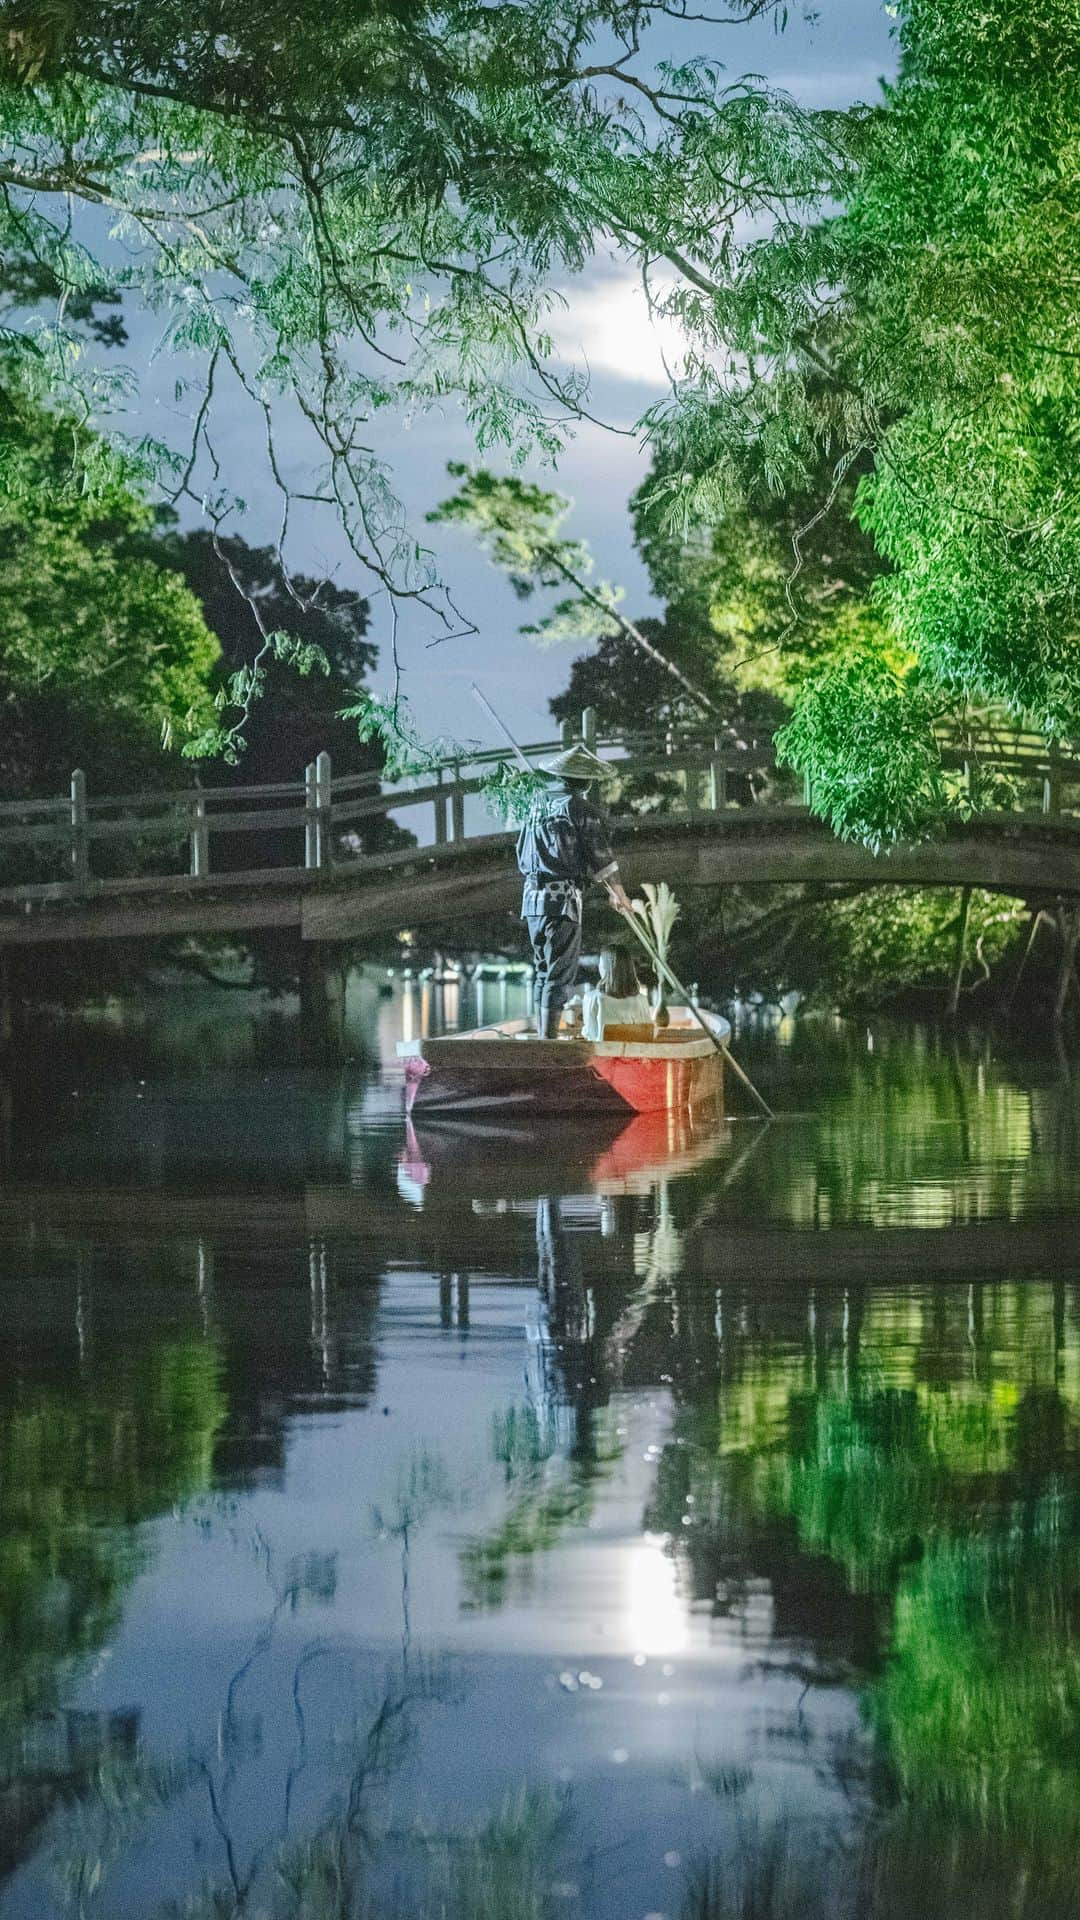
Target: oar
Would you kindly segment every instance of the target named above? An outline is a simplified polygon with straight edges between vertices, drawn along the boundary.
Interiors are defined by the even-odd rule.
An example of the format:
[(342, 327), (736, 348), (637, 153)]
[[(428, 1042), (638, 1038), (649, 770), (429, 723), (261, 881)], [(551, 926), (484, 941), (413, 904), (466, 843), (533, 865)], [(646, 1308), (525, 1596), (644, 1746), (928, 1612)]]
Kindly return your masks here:
[(523, 768), (530, 773), (536, 770), (516, 741), (505, 724), (475, 682), (471, 684), (471, 690), (501, 731), (516, 754)]
[(650, 939), (636, 913), (621, 906), (609, 887), (608, 894), (612, 905), (621, 918), (630, 925), (658, 974), (664, 978), (687, 1005), (692, 1015), (717, 1050), (729, 1063), (764, 1115), (772, 1121), (776, 1115), (724, 1042), (717, 1035)]
[[(776, 1118), (775, 1114), (726, 1045), (720, 1040), (691, 999), (687, 991), (655, 949), (636, 915), (620, 905), (610, 888), (606, 888), (611, 903), (616, 912), (631, 925), (658, 974), (663, 976), (686, 1003), (697, 1022), (720, 1054), (727, 1060), (762, 1112), (770, 1121)], [(475, 683), (471, 683), (473, 692), (515, 752), (523, 768), (530, 772), (536, 771), (504, 722)]]

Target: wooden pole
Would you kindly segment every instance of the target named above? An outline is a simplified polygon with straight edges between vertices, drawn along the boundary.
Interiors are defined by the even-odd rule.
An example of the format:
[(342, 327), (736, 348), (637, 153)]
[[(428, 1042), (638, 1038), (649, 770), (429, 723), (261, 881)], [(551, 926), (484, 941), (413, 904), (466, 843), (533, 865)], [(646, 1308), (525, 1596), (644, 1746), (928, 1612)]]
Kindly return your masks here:
[(961, 891), (961, 900), (955, 954), (954, 973), (948, 1001), (948, 1015), (952, 1020), (957, 1017), (967, 954), (967, 941), (972, 891), (971, 886), (965, 886)]
[(316, 766), (312, 761), (305, 769), (305, 866), (309, 869), (318, 866), (318, 802)]
[(13, 1015), (11, 969), (10, 959), (7, 950), (0, 948), (0, 1052), (4, 1051), (11, 1045), (14, 1024)]
[(74, 886), (85, 889), (90, 879), (87, 811), (86, 776), (82, 769), (77, 769), (71, 774), (70, 797), (70, 812), (71, 830), (70, 853), (71, 876)]
[(331, 759), (328, 752), (320, 751), (315, 762), (315, 777), (317, 814), (316, 831), (316, 863), (319, 868), (329, 868), (332, 864), (332, 780)]
[(193, 803), (190, 836), (190, 870), (192, 877), (205, 877), (209, 872), (209, 829), (207, 821), (205, 797), (199, 792)]
[(1057, 918), (1062, 944), (1062, 950), (1053, 1010), (1054, 1025), (1060, 1025), (1063, 1018), (1066, 1000), (1073, 980), (1077, 946), (1080, 941), (1080, 907), (1074, 907), (1070, 910), (1060, 907)]
[(335, 942), (302, 942), (300, 960), (300, 996), (302, 1032), (306, 1050), (312, 1058), (324, 1064), (337, 1064), (344, 1056), (344, 1028), (347, 951)]
[(1006, 1017), (1011, 1014), (1022, 976), (1034, 945), (1041, 924), (1045, 916), (1043, 908), (1032, 913), (1028, 937), (1007, 998), (1003, 1010)]
[[(437, 793), (433, 801), (434, 817), (434, 845), (439, 846), (446, 845), (448, 837), (447, 816), (447, 800), (441, 793)], [(440, 765), (436, 772), (435, 783), (438, 788), (443, 785), (443, 769)]]

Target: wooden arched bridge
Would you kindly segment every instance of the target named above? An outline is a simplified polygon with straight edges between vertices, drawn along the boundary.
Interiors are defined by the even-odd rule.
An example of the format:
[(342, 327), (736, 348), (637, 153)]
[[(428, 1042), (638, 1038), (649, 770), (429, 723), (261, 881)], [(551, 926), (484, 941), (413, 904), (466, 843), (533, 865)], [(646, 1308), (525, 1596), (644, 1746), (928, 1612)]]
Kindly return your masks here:
[[(4, 802), (0, 813), (0, 949), (113, 938), (153, 938), (290, 929), (306, 944), (358, 944), (373, 936), (513, 910), (519, 893), (511, 832), (499, 830), (478, 794), (505, 750), (461, 756), (393, 786), (368, 773), (336, 778), (324, 753), (297, 783), (101, 796), (90, 794), (79, 771), (63, 798)], [(943, 741), (944, 758), (958, 773), (977, 764), (1011, 776), (1015, 807), (973, 818), (936, 840), (879, 856), (835, 838), (790, 775), (778, 772), (771, 740), (737, 740), (699, 734), (597, 738), (592, 713), (584, 713), (580, 734), (615, 766), (630, 791), (647, 777), (666, 794), (617, 819), (617, 841), (628, 885), (664, 878), (680, 886), (821, 881), (984, 887), (1021, 896), (1080, 895), (1080, 788), (1080, 755), (1049, 750), (1035, 736), (987, 729)], [(415, 829), (417, 844), (379, 855), (362, 853), (360, 835), (387, 814)], [(556, 750), (571, 734), (564, 725), (562, 740), (530, 744), (530, 758)]]

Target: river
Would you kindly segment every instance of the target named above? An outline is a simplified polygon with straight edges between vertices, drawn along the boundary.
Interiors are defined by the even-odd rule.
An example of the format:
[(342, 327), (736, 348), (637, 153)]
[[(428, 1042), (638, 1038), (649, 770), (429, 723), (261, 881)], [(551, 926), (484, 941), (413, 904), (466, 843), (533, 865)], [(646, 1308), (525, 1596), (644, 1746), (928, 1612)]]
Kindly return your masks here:
[[(1073, 1914), (1080, 1817), (1080, 1097), (1063, 1063), (972, 1034), (809, 1017), (741, 1034), (740, 1053), (782, 1117), (767, 1128), (743, 1114), (613, 1125), (407, 1132), (393, 1044), (403, 1030), (476, 1018), (469, 992), (367, 976), (349, 989), (354, 1062), (332, 1073), (302, 1066), (287, 1015), (235, 1011), (243, 996), (163, 996), (45, 1036), (13, 1065), (4, 1091), (0, 1237), (0, 1912), (4, 1920), (254, 1915), (294, 1920), (817, 1920), (981, 1920)], [(488, 983), (480, 1016), (516, 1011), (516, 986)]]

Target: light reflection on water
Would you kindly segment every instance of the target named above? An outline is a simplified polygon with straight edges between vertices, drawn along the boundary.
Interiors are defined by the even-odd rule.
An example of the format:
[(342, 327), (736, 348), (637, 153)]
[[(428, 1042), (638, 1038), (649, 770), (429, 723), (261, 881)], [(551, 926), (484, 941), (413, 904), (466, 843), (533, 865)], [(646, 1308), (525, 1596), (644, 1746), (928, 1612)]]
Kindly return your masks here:
[[(768, 1131), (738, 1116), (589, 1127), (406, 1130), (392, 1046), (404, 1023), (478, 1017), (468, 990), (414, 986), (411, 1013), (367, 979), (351, 993), (357, 1063), (331, 1075), (288, 1064), (282, 1039), (192, 1012), (199, 1038), (120, 1020), (80, 1059), (58, 1047), (40, 1072), (13, 1084), (0, 1215), (0, 1913), (146, 1915), (217, 1889), (215, 1913), (329, 1914), (328, 1876), (349, 1877), (373, 1916), (720, 1915), (752, 1884), (757, 1913), (1055, 1915), (1071, 1911), (1080, 1783), (1080, 1285), (1070, 1263), (1077, 1214), (1076, 1097), (1049, 1062), (1001, 1060), (985, 1040), (889, 1027), (804, 1023), (739, 1038), (749, 1066), (786, 1117)], [(518, 1011), (513, 983), (489, 983), (484, 1018)]]

